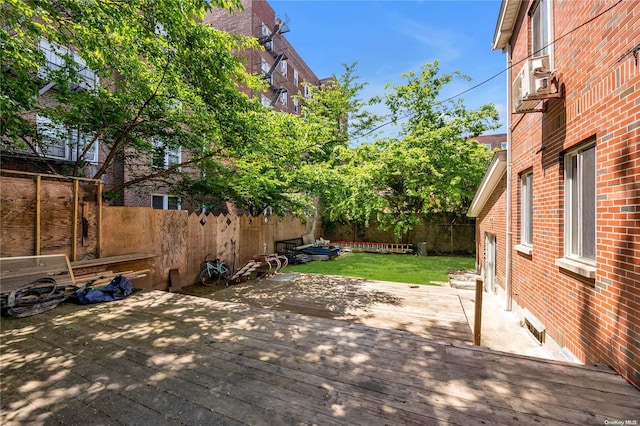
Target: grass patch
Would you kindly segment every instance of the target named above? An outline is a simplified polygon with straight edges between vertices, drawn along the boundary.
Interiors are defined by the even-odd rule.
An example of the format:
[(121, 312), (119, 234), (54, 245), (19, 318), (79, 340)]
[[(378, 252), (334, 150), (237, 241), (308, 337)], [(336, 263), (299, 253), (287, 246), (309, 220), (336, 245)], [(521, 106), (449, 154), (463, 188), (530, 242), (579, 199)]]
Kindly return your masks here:
[(355, 277), (373, 280), (399, 282), (415, 284), (429, 284), (433, 281), (448, 281), (448, 269), (462, 270), (475, 269), (475, 261), (474, 257), (419, 256), (395, 254), (381, 254), (348, 252), (331, 261), (313, 261), (306, 264), (288, 266), (286, 272), (292, 272), (311, 273)]

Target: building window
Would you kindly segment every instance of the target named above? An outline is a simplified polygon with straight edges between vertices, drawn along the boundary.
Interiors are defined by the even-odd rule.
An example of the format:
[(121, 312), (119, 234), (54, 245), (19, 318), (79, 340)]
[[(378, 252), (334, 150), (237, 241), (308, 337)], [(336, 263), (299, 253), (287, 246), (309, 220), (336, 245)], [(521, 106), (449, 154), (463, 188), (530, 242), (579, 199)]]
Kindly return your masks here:
[(520, 223), (521, 227), (520, 238), (520, 242), (522, 245), (531, 246), (533, 243), (533, 173), (529, 172), (521, 176), (521, 218)]
[(60, 123), (55, 123), (47, 117), (37, 115), (36, 122), (38, 132), (41, 136), (38, 146), (38, 150), (46, 157), (70, 161), (76, 161), (82, 156), (87, 144), (92, 143), (92, 145), (84, 154), (82, 160), (94, 163), (98, 163), (98, 142), (93, 140), (93, 136), (85, 134), (76, 129), (68, 127)]
[(297, 70), (294, 70), (294, 82), (295, 86), (298, 86), (299, 84), (299, 74)]
[(534, 57), (547, 55), (551, 55), (551, 48), (550, 44), (553, 39), (552, 37), (551, 14), (551, 0), (539, 0), (534, 6), (530, 13), (531, 19), (532, 53)]
[(507, 149), (507, 142), (501, 142), (501, 149)]
[(595, 144), (590, 146), (568, 153), (565, 158), (565, 256), (590, 263), (595, 263), (596, 255), (596, 156)]
[(288, 65), (286, 60), (282, 60), (280, 64), (282, 76), (287, 77), (288, 73)]
[[(263, 38), (265, 39), (269, 37), (271, 32), (269, 28), (266, 24), (262, 23), (261, 32)], [(272, 51), (273, 49), (273, 41), (271, 40), (265, 43), (264, 44), (265, 50), (268, 51)]]
[(295, 114), (299, 113), (299, 100), (297, 97), (293, 99), (293, 110)]
[(261, 95), (261, 103), (263, 106), (267, 106), (269, 107), (271, 106), (271, 102), (266, 95)]
[(306, 98), (310, 98), (311, 96), (311, 91), (309, 85), (305, 85), (304, 88), (304, 95)]
[(41, 39), (39, 43), (39, 47), (46, 59), (46, 64), (44, 68), (39, 71), (39, 77), (47, 79), (50, 72), (62, 69), (65, 65), (66, 61), (65, 57), (69, 56), (74, 63), (77, 71), (76, 79), (74, 79), (75, 86), (72, 86), (72, 89), (78, 88), (89, 89), (95, 89), (98, 83), (98, 77), (95, 72), (88, 68), (85, 61), (74, 51), (66, 47), (53, 44), (45, 39)]
[(492, 149), (492, 144), (490, 143), (486, 143), (484, 144), (483, 144), (487, 149), (491, 151)]
[(281, 103), (286, 106), (288, 105), (288, 93), (286, 90), (281, 93), (280, 98)]
[(152, 166), (156, 169), (167, 169), (173, 165), (181, 163), (181, 150), (179, 146), (177, 149), (170, 148), (166, 146), (162, 142), (158, 140), (154, 140), (153, 145)]
[(152, 208), (156, 209), (165, 210), (181, 210), (180, 198), (176, 196), (164, 195), (156, 194), (158, 195), (152, 195)]
[(262, 73), (264, 74), (267, 81), (271, 86), (272, 84), (272, 77), (269, 73), (271, 69), (270, 65), (264, 60), (262, 60), (261, 67)]

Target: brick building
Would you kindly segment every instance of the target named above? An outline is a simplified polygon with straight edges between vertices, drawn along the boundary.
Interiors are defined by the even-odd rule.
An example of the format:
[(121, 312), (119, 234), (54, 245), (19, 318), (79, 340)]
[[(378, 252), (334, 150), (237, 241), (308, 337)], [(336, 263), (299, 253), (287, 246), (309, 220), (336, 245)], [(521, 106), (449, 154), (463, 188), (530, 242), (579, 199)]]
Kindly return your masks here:
[(477, 142), (485, 147), (491, 151), (495, 149), (507, 149), (507, 133), (499, 133), (501, 134), (481, 135), (476, 137)]
[(507, 154), (496, 153), (468, 213), (477, 219), (477, 262), (487, 281), (485, 287), (504, 295), (506, 309), (514, 311), (537, 337), (555, 341), (566, 355), (586, 364), (608, 364), (631, 382), (640, 385), (640, 185), (640, 84), (638, 3), (609, 0), (595, 3), (554, 0), (502, 0), (492, 48), (504, 50), (509, 68), (507, 98), (510, 107)]
[[(244, 0), (244, 11), (230, 13), (224, 9), (215, 9), (204, 17), (203, 23), (231, 33), (256, 37), (266, 50), (249, 50), (238, 54), (246, 58), (247, 71), (255, 73), (263, 73), (270, 84), (267, 93), (247, 93), (259, 97), (263, 104), (271, 106), (276, 110), (296, 114), (300, 112), (301, 101), (293, 96), (311, 97), (311, 86), (318, 86), (321, 82), (283, 35), (288, 31), (287, 23), (276, 17), (274, 11), (266, 1)], [(51, 164), (57, 173), (61, 173), (75, 161), (77, 152), (81, 152), (83, 136), (71, 129), (59, 129), (52, 123), (44, 123), (52, 128), (51, 134), (56, 133), (51, 152), (40, 155), (29, 155), (23, 151), (2, 149), (2, 168), (45, 173), (51, 173)], [(117, 160), (102, 180), (109, 187), (115, 187), (135, 179), (134, 172), (154, 169), (160, 171), (174, 164), (188, 161), (190, 154), (186, 149), (166, 149), (161, 142), (157, 142), (152, 158), (131, 156), (124, 165), (124, 160)], [(177, 196), (171, 195), (170, 183), (163, 185), (156, 182), (146, 182), (125, 188), (110, 201), (111, 205), (144, 206), (162, 209), (190, 209), (194, 207), (184, 204)], [(92, 150), (85, 173), (90, 176), (96, 171), (102, 158), (106, 155), (98, 141), (97, 149)], [(41, 46), (50, 67), (58, 67), (65, 62), (44, 39)], [(45, 83), (39, 102), (46, 103), (50, 101), (50, 92), (56, 90), (55, 85)], [(94, 74), (85, 67), (83, 76), (93, 88), (98, 82)], [(180, 168), (183, 173), (199, 173), (187, 165)], [(34, 115), (33, 121), (40, 119)], [(75, 53), (74, 58), (81, 60)]]
[(300, 113), (300, 101), (293, 96), (310, 97), (311, 89), (302, 83), (317, 87), (321, 82), (315, 74), (291, 45), (284, 35), (289, 31), (288, 23), (276, 16), (274, 11), (266, 0), (243, 0), (243, 11), (232, 14), (220, 9), (215, 9), (204, 17), (203, 22), (213, 27), (234, 34), (256, 37), (265, 50), (250, 50), (240, 53), (246, 60), (246, 67), (249, 72), (264, 75), (269, 84), (269, 90), (265, 93), (247, 93), (251, 96), (260, 96), (262, 104), (274, 107), (276, 110), (296, 114)]

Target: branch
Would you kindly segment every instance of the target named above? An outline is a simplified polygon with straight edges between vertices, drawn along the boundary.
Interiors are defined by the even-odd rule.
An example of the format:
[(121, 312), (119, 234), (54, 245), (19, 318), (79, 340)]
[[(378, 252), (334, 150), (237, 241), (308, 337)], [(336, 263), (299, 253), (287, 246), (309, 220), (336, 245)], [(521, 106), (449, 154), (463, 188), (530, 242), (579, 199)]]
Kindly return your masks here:
[(166, 74), (170, 64), (170, 60), (168, 58), (163, 70), (162, 75), (153, 92), (140, 107), (135, 117), (132, 121), (121, 133), (115, 141), (112, 148), (103, 164), (93, 177), (95, 179), (100, 179), (110, 166), (114, 159), (117, 153), (124, 149), (126, 142), (125, 137), (136, 127), (141, 123), (139, 120), (143, 112), (149, 105), (152, 100), (158, 96), (158, 92), (166, 76)]
[(113, 192), (117, 192), (131, 186), (139, 184), (143, 182), (156, 180), (162, 178), (169, 176), (177, 171), (179, 173), (181, 167), (197, 163), (201, 161), (209, 156), (209, 154), (203, 154), (203, 155), (191, 158), (190, 160), (179, 163), (173, 164), (166, 169), (131, 180), (124, 183), (114, 187), (108, 189)]
[(51, 164), (47, 159), (47, 157), (41, 155), (38, 151), (36, 146), (31, 143), (24, 135), (19, 135), (20, 139), (32, 150), (33, 154), (42, 159), (48, 168), (50, 172), (54, 174), (58, 174), (59, 172), (53, 168)]

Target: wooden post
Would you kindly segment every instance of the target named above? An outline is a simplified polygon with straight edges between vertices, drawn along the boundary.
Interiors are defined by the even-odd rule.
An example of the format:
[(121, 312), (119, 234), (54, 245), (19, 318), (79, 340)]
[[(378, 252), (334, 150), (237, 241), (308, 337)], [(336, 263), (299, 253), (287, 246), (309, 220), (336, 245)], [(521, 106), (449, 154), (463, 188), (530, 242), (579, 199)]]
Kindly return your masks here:
[(35, 255), (37, 256), (41, 254), (41, 176), (37, 174), (36, 179), (36, 200), (35, 237)]
[(75, 178), (73, 186), (73, 203), (72, 234), (72, 243), (71, 252), (72, 250), (71, 257), (72, 261), (77, 261), (77, 244), (78, 224), (77, 224), (79, 205), (79, 181)]
[(96, 226), (97, 230), (96, 235), (97, 242), (96, 243), (97, 247), (97, 251), (96, 255), (97, 259), (102, 257), (102, 245), (103, 241), (102, 236), (102, 198), (103, 186), (102, 182), (98, 182), (97, 199), (97, 210), (96, 214), (97, 214)]
[(475, 304), (474, 329), (474, 346), (481, 346), (481, 331), (482, 309), (483, 285), (483, 280), (480, 278), (476, 279)]

